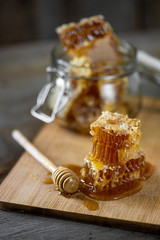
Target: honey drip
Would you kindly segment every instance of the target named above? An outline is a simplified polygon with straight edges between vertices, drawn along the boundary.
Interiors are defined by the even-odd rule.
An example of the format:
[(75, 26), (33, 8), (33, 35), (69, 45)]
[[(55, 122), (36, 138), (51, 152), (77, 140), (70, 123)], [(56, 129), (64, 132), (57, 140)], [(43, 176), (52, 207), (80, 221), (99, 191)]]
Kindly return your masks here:
[[(81, 173), (82, 167), (76, 165), (70, 164), (64, 165), (69, 168), (76, 173), (80, 180), (80, 183), (79, 192), (84, 193), (86, 197), (87, 196), (93, 199), (98, 200), (104, 200), (102, 201), (113, 200), (118, 199), (126, 196), (131, 195), (141, 190), (143, 184), (143, 180), (147, 180), (150, 176), (152, 172), (152, 166), (150, 163), (146, 162), (146, 164), (142, 174), (141, 175), (140, 179), (136, 179), (131, 181), (127, 181), (120, 185), (110, 189), (98, 192), (94, 191), (94, 187), (93, 183), (89, 178), (84, 181), (85, 180), (81, 178)], [(86, 204), (88, 204), (88, 200), (89, 201), (92, 199), (87, 199)]]
[(45, 184), (53, 184), (53, 180), (50, 178), (48, 177), (47, 176), (43, 182)]
[[(66, 198), (74, 198), (79, 200), (84, 206), (86, 208), (90, 211), (95, 211), (99, 209), (99, 203), (94, 200), (88, 197), (79, 189), (77, 193), (73, 194), (67, 194), (63, 192), (60, 192), (60, 196), (61, 195)], [(81, 167), (76, 165), (71, 164), (68, 164), (64, 165), (64, 166), (70, 169), (80, 178), (80, 175)], [(47, 176), (43, 182), (43, 183), (48, 185), (49, 184), (53, 184), (53, 181), (51, 177), (51, 173), (48, 173)], [(51, 192), (51, 189), (47, 190), (50, 192)]]
[(67, 194), (63, 192), (60, 192), (60, 196), (61, 195), (66, 198), (70, 198), (74, 199), (72, 198), (79, 200), (81, 203), (82, 201), (83, 206), (86, 208), (90, 211), (95, 211), (99, 209), (99, 205), (97, 201), (94, 200), (87, 196), (79, 190), (77, 193), (70, 195), (72, 194)]
[[(93, 188), (93, 183), (88, 180), (88, 181), (84, 182), (84, 181), (81, 177), (81, 173), (82, 167), (77, 165), (71, 164), (67, 164), (64, 166), (70, 169), (74, 172), (76, 173), (80, 180), (80, 186), (78, 192), (74, 194), (68, 194), (60, 192), (60, 196), (61, 195), (66, 198), (74, 198), (80, 201), (83, 205), (86, 208), (90, 211), (95, 211), (99, 209), (99, 205), (97, 201), (95, 200), (103, 200), (101, 201), (113, 200), (121, 198), (135, 193), (139, 191), (142, 187), (142, 180), (144, 180), (148, 179), (151, 174), (152, 170), (152, 166), (151, 164), (147, 162), (146, 165), (145, 170), (142, 175), (140, 180), (134, 180), (129, 182), (124, 183), (121, 185), (110, 190), (98, 192), (97, 193), (93, 191), (92, 186)], [(53, 184), (50, 173), (48, 173), (48, 175), (43, 182), (45, 184)], [(51, 192), (51, 189), (49, 189), (49, 192)]]
[(98, 200), (102, 200), (104, 201), (109, 200), (113, 200), (125, 197), (126, 196), (131, 195), (141, 190), (143, 184), (143, 180), (147, 180), (150, 176), (152, 171), (152, 166), (150, 163), (146, 163), (146, 166), (143, 174), (141, 177), (141, 179), (136, 179), (131, 181), (125, 182), (120, 185), (108, 189), (97, 191), (94, 190), (94, 184), (88, 180), (83, 181), (84, 180), (81, 180), (82, 182), (81, 191), (88, 196), (94, 199)]
[(70, 169), (79, 177), (80, 181), (80, 186), (78, 192), (74, 194), (70, 195), (62, 193), (61, 193), (64, 197), (71, 198), (75, 198), (81, 201), (85, 208), (86, 208), (90, 211), (95, 211), (99, 209), (99, 203), (94, 200), (88, 197), (87, 196), (87, 195), (83, 193), (82, 189), (81, 180), (81, 171), (82, 167), (77, 165), (71, 164), (67, 164), (64, 166)]

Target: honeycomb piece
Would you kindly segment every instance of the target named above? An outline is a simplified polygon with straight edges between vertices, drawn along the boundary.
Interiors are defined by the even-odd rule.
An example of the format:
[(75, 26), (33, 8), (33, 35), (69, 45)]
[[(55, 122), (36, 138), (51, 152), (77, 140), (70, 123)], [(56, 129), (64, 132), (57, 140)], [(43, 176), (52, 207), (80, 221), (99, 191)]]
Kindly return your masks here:
[(105, 21), (103, 16), (93, 16), (93, 17), (82, 19), (79, 23), (75, 23), (65, 24), (57, 28), (57, 32), (62, 43), (65, 48), (65, 50), (72, 60), (72, 64), (78, 66), (76, 65), (86, 66), (94, 64), (99, 64), (105, 62), (115, 62), (122, 60), (121, 55), (118, 49), (119, 42), (112, 29), (110, 25)]
[(126, 116), (117, 113), (113, 113), (106, 111), (96, 121), (91, 124), (91, 132), (90, 132), (93, 137), (92, 139), (93, 145), (92, 151), (89, 155), (90, 159), (102, 161), (102, 162), (115, 165), (124, 164), (130, 159), (134, 156), (135, 152), (139, 152), (139, 143), (141, 136), (140, 121), (136, 119), (131, 119)]
[(138, 152), (137, 152), (133, 158), (127, 161), (125, 165), (119, 165), (115, 166), (105, 165), (98, 161), (91, 161), (87, 159), (84, 160), (84, 167), (81, 171), (82, 178), (86, 183), (90, 183), (90, 185), (94, 186), (92, 190), (98, 192), (108, 190), (114, 187), (120, 186), (124, 183), (137, 179), (141, 179), (145, 170), (146, 166), (145, 157), (144, 153), (142, 151)]
[(89, 133), (89, 127), (92, 122), (101, 114), (101, 109), (102, 101), (99, 90), (98, 86), (98, 82), (96, 81), (93, 82), (89, 81), (85, 83), (82, 79), (80, 84), (79, 82), (79, 87), (76, 88), (80, 88), (81, 85), (80, 93), (76, 95), (74, 99), (72, 99), (72, 102), (68, 108), (65, 119), (73, 126), (71, 127), (77, 128), (83, 132)]
[(96, 39), (101, 38), (103, 38), (105, 35), (110, 34), (110, 28), (108, 28), (108, 25), (104, 20), (103, 16), (99, 15), (100, 16), (95, 16), (88, 18), (81, 19), (80, 22), (76, 24), (76, 23), (63, 24), (63, 25), (57, 28), (57, 32), (59, 35), (62, 42), (64, 46), (68, 49), (74, 48), (80, 45), (85, 45), (87, 41), (88, 42), (92, 42)]

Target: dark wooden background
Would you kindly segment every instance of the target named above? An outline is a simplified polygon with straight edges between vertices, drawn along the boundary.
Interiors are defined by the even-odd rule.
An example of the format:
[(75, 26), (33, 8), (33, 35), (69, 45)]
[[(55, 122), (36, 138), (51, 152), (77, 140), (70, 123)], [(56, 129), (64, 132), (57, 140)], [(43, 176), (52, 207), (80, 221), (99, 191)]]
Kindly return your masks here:
[(108, 22), (109, 21), (117, 33), (129, 31), (142, 31), (160, 29), (160, 0), (87, 0), (26, 0), (28, 1), (20, 0), (0, 0), (0, 45), (12, 44), (18, 42), (35, 40), (52, 38), (56, 38), (55, 27), (71, 21), (79, 21), (80, 18), (87, 17), (98, 14), (103, 14)]

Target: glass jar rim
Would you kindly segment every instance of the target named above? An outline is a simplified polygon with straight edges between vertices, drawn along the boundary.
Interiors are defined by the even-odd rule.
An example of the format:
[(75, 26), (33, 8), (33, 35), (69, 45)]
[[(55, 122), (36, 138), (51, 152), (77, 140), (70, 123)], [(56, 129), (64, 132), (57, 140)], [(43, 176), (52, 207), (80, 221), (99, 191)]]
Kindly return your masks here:
[[(75, 79), (77, 78), (78, 79), (83, 77), (84, 79), (95, 80), (102, 80), (113, 79), (129, 75), (133, 73), (135, 71), (136, 67), (136, 56), (137, 50), (135, 46), (131, 43), (128, 42), (124, 40), (120, 40), (119, 49), (119, 50), (124, 56), (124, 63), (108, 64), (100, 66), (91, 66), (93, 67), (87, 66), (81, 66), (73, 65), (70, 61), (69, 57), (65, 52), (61, 44), (56, 44), (52, 51), (52, 65), (56, 65), (57, 68), (61, 67), (61, 71), (63, 69), (64, 72), (67, 73), (68, 77), (71, 77)], [(107, 75), (98, 77), (92, 77), (94, 76), (89, 77), (83, 76), (84, 75), (78, 76), (73, 75), (67, 70), (70, 69), (72, 68), (80, 70), (84, 70), (84, 72), (92, 68), (94, 71), (96, 68), (100, 68), (105, 71), (110, 70), (117, 68), (120, 68), (124, 70), (123, 73)]]

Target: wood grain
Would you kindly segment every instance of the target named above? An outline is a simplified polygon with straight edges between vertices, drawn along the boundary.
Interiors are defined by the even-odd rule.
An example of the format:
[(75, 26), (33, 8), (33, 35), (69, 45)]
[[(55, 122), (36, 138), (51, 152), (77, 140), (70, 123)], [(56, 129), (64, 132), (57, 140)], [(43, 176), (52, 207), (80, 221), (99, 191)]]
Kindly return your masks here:
[[(6, 209), (13, 209), (33, 212), (37, 212), (41, 214), (52, 215), (56, 215), (78, 219), (100, 222), (119, 227), (135, 229), (142, 229), (146, 231), (153, 231), (160, 232), (160, 190), (159, 186), (160, 182), (160, 144), (159, 139), (160, 133), (159, 126), (160, 120), (159, 107), (159, 103), (154, 103), (154, 108), (150, 109), (150, 103), (146, 102), (145, 106), (139, 117), (142, 122), (142, 129), (143, 133), (141, 143), (142, 149), (146, 152), (147, 160), (154, 165), (154, 171), (150, 179), (145, 182), (141, 191), (131, 196), (121, 199), (113, 201), (99, 201), (99, 209), (95, 211), (90, 211), (85, 208), (82, 201), (78, 199), (69, 199), (65, 198), (56, 191), (53, 190), (52, 186), (43, 184), (43, 180), (47, 175), (47, 171), (32, 158), (26, 151), (21, 157), (15, 166), (3, 182), (0, 188), (0, 200), (1, 208)], [(55, 124), (45, 125), (33, 141), (36, 147), (58, 166), (66, 163), (83, 164), (83, 159), (87, 152), (91, 150), (91, 140), (90, 136), (85, 136), (77, 134), (54, 123)]]

